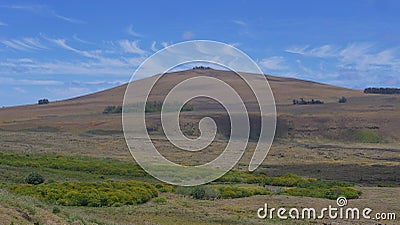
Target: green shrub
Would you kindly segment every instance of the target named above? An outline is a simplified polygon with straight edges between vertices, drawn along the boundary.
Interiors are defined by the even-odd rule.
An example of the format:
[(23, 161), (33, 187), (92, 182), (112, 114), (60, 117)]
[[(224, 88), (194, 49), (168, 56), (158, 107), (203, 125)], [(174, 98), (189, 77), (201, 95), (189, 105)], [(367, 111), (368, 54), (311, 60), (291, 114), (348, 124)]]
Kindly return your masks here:
[(163, 197), (156, 197), (157, 198), (153, 198), (152, 202), (153, 200), (154, 203), (163, 204), (167, 202), (167, 200)]
[(31, 173), (27, 176), (25, 180), (27, 184), (31, 184), (36, 185), (44, 183), (45, 179), (40, 174), (33, 172)]
[(197, 186), (192, 190), (191, 195), (192, 197), (196, 199), (205, 199), (205, 192), (206, 194), (205, 188), (206, 190), (205, 186)]
[(236, 187), (232, 185), (208, 186), (202, 185), (204, 186), (188, 187), (180, 187), (176, 188), (175, 193), (187, 196), (191, 196), (196, 199), (215, 199), (224, 198), (222, 199), (231, 198), (238, 198), (247, 197), (255, 195), (267, 195), (272, 194), (270, 191), (266, 190), (259, 186), (250, 187)]
[(103, 111), (103, 114), (115, 114), (122, 113), (122, 106), (106, 106)]
[(221, 198), (221, 194), (219, 190), (215, 189), (210, 187), (211, 188), (206, 188), (205, 190), (205, 194), (204, 198), (207, 199), (212, 199), (212, 200)]
[(173, 192), (175, 189), (175, 187), (171, 185), (163, 184), (159, 184), (161, 183), (155, 185), (157, 189), (161, 192)]
[[(163, 107), (163, 102), (159, 101), (149, 101), (151, 102), (146, 102), (145, 107), (145, 111), (146, 113), (151, 112), (161, 112), (161, 111)], [(184, 104), (181, 109), (181, 112), (186, 111), (193, 111), (194, 109), (192, 105), (188, 104)], [(166, 105), (165, 108), (167, 110), (177, 110), (177, 106), (171, 105)]]
[(190, 196), (194, 198), (195, 199), (202, 199), (206, 200), (213, 199), (217, 199), (221, 197), (219, 190), (213, 188), (213, 187), (202, 185), (194, 187), (179, 187), (175, 189), (175, 193), (180, 194), (186, 196)]
[(37, 186), (29, 185), (13, 186), (9, 189), (16, 194), (27, 195), (39, 198), (54, 204), (58, 204), (66, 206), (86, 206), (93, 207), (110, 206), (131, 205), (144, 203), (150, 200), (150, 199), (158, 196), (158, 192), (155, 186), (145, 182), (133, 181), (120, 182), (122, 181), (108, 181), (100, 183), (92, 182), (67, 182), (36, 185)]
[(54, 214), (60, 213), (62, 211), (57, 207), (53, 207), (52, 212)]
[(218, 187), (219, 192), (220, 191), (222, 199), (223, 198), (238, 198), (247, 197), (255, 195), (268, 195), (272, 194), (270, 191), (262, 189), (259, 187), (244, 187), (226, 186), (222, 186)]
[(373, 131), (369, 130), (358, 130), (356, 133), (357, 142), (358, 141), (364, 143), (379, 143), (381, 142), (381, 138), (378, 134)]
[(193, 188), (192, 187), (188, 187), (180, 186), (181, 187), (177, 187), (174, 191), (177, 195), (178, 194), (186, 196), (191, 196), (192, 190)]

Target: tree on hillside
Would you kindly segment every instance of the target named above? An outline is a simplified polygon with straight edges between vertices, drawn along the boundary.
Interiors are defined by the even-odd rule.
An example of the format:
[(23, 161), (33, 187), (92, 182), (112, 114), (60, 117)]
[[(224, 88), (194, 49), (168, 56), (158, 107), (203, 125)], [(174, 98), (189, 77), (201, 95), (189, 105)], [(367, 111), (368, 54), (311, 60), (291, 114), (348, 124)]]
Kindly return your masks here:
[(37, 101), (39, 102), (38, 103), (39, 105), (44, 104), (48, 104), (49, 102), (49, 100), (47, 99), (41, 99)]
[(43, 183), (44, 183), (45, 179), (40, 174), (33, 172), (31, 173), (27, 176), (25, 180), (27, 184), (31, 184), (36, 185)]
[(337, 101), (340, 103), (346, 103), (347, 101), (348, 100), (344, 97), (342, 97)]

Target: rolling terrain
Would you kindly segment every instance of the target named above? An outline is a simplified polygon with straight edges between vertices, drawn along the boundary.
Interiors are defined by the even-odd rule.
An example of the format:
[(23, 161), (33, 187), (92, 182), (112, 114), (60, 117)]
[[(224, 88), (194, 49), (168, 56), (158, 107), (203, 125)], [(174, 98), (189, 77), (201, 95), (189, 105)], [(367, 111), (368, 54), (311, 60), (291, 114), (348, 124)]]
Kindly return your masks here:
[[(118, 224), (182, 224), (188, 221), (192, 224), (262, 224), (266, 222), (256, 218), (256, 210), (266, 202), (276, 206), (302, 206), (306, 203), (316, 206), (326, 206), (334, 202), (328, 199), (281, 195), (256, 195), (238, 199), (198, 200), (168, 192), (159, 194), (167, 200), (167, 204), (158, 204), (152, 201), (142, 205), (98, 208), (58, 206), (62, 213), (54, 213), (53, 205), (36, 199), (10, 193), (6, 185), (21, 185), (27, 173), (37, 171), (53, 182), (121, 180), (131, 179), (154, 182), (151, 178), (117, 173), (105, 174), (83, 168), (61, 170), (59, 165), (47, 165), (48, 157), (70, 157), (67, 161), (79, 160), (82, 164), (99, 163), (100, 167), (115, 164), (119, 166), (134, 162), (125, 143), (122, 131), (121, 113), (104, 114), (103, 110), (108, 106), (121, 106), (127, 84), (76, 98), (40, 105), (34, 104), (0, 109), (0, 152), (15, 161), (0, 163), (0, 224), (30, 224), (33, 220), (45, 224), (78, 224)], [(352, 182), (362, 193), (359, 199), (352, 199), (351, 204), (355, 206), (371, 206), (379, 210), (400, 212), (399, 204), (400, 164), (400, 95), (365, 94), (361, 91), (290, 78), (285, 78), (267, 75), (275, 99), (278, 118), (276, 138), (266, 159), (256, 172), (270, 176), (280, 176), (293, 173), (305, 178), (314, 178), (329, 181)], [(210, 147), (198, 153), (182, 152), (170, 145), (160, 131), (157, 123), (152, 123), (151, 136), (154, 143), (166, 157), (181, 163), (200, 164), (211, 160), (218, 156), (226, 144), (226, 131), (230, 127), (223, 122), (224, 110), (216, 104), (205, 99), (191, 102), (195, 110), (181, 113), (186, 126), (181, 129), (189, 136), (196, 136), (198, 118), (206, 115), (221, 119), (221, 134)], [(150, 101), (160, 101), (168, 90), (181, 81), (194, 76), (213, 76), (225, 81), (239, 89), (250, 110), (257, 117), (253, 96), (244, 88), (241, 80), (233, 72), (208, 69), (204, 70), (188, 70), (166, 74), (160, 80), (150, 97)], [(235, 171), (246, 171), (255, 143), (253, 139), (239, 164), (235, 167)], [(320, 100), (325, 104), (307, 105), (293, 105), (293, 99)], [(42, 164), (32, 165), (27, 162), (31, 156), (46, 157)], [(159, 117), (157, 113), (149, 113), (149, 117), (156, 121)], [(340, 97), (346, 97), (347, 103), (337, 103)], [(289, 221), (271, 221), (278, 224), (290, 224), (290, 220)], [(374, 224), (380, 221), (362, 221), (361, 224)], [(150, 82), (148, 78), (133, 82)], [(351, 221), (338, 221), (350, 225)], [(207, 92), (207, 87), (198, 87)], [(324, 220), (328, 224), (336, 221)], [(119, 160), (109, 162), (101, 160)]]

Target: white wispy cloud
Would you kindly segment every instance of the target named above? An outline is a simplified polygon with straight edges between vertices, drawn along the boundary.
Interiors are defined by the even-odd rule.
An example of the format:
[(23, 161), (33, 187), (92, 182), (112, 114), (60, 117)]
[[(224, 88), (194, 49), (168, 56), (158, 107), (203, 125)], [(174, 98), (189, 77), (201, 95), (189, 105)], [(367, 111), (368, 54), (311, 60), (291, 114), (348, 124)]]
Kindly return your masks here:
[[(314, 46), (310, 47), (311, 45), (292, 47), (284, 51), (297, 54), (305, 59), (299, 58), (295, 59), (295, 64), (291, 63), (289, 70), (296, 71), (302, 75), (297, 78), (304, 78), (337, 85), (361, 89), (371, 85), (386, 86), (396, 86), (400, 85), (400, 78), (392, 75), (400, 73), (400, 48), (396, 47), (384, 47), (381, 43), (363, 42), (354, 42), (341, 46), (329, 44), (328, 45)], [(315, 63), (315, 59), (319, 61), (319, 67)]]
[(400, 53), (398, 52), (399, 48), (380, 49), (373, 43), (365, 42), (360, 43), (351, 43), (344, 47), (339, 48), (337, 47), (335, 48), (330, 45), (325, 45), (314, 47), (306, 46), (289, 48), (284, 51), (297, 54), (304, 56), (310, 57), (327, 58), (334, 58), (341, 63), (337, 66), (343, 69), (343, 68), (366, 71), (384, 67), (398, 71), (400, 68)]
[(157, 48), (156, 45), (156, 41), (153, 41), (151, 45), (151, 50), (155, 52), (159, 50)]
[(244, 26), (248, 24), (247, 23), (241, 20), (233, 20), (232, 22), (238, 25)]
[(289, 48), (285, 50), (286, 52), (298, 54), (307, 56), (324, 58), (337, 56), (337, 49), (336, 49), (330, 45), (322, 45), (322, 46), (311, 48), (308, 46), (299, 47), (295, 47)]
[(87, 76), (96, 75), (111, 75), (116, 76), (125, 77), (129, 78), (133, 72), (134, 66), (126, 62), (118, 61), (117, 65), (113, 65), (101, 62), (102, 61), (62, 61), (58, 60), (52, 61), (40, 61), (38, 60), (33, 62), (0, 62), (0, 74), (33, 75), (31, 74), (40, 75), (83, 75)]
[(138, 46), (139, 42), (138, 40), (134, 41), (125, 40), (121, 40), (118, 42), (120, 46), (125, 52), (132, 53), (140, 55), (142, 55), (146, 54), (146, 51), (142, 49)]
[(95, 44), (95, 43), (85, 40), (84, 40), (80, 38), (75, 34), (73, 35), (73, 39), (81, 43), (86, 44), (91, 44), (91, 45)]
[(182, 35), (182, 38), (185, 39), (185, 40), (194, 38), (195, 34), (193, 32), (189, 31), (185, 31)]
[(36, 50), (43, 49), (47, 49), (47, 47), (42, 44), (41, 44), (39, 40), (35, 38), (24, 38), (20, 39), (12, 39), (0, 40), (0, 44), (1, 43), (6, 46), (15, 50), (24, 51)]
[(118, 80), (114, 80), (110, 81), (102, 80), (88, 81), (84, 81), (74, 80), (76, 81), (69, 82), (69, 84), (74, 85), (87, 85), (92, 86), (104, 85), (108, 86), (113, 85), (111, 86), (121, 85), (127, 82), (128, 81)]
[(59, 88), (46, 88), (47, 92), (55, 99), (60, 99), (71, 98), (80, 96), (91, 93), (92, 91), (91, 89), (84, 87), (61, 87)]
[(161, 45), (165, 48), (169, 46), (171, 44), (168, 42), (161, 42)]
[(62, 20), (72, 23), (86, 23), (82, 20), (81, 20), (69, 17), (64, 16), (59, 14), (54, 11), (51, 11), (51, 14), (55, 17)]
[(351, 61), (364, 55), (365, 55), (372, 51), (373, 45), (372, 43), (352, 43), (348, 45), (345, 48), (338, 52), (338, 55), (343, 58), (341, 59), (344, 61)]
[(24, 94), (28, 93), (26, 92), (28, 91), (20, 87), (14, 87), (13, 89), (18, 92)]
[(9, 25), (5, 23), (1, 21), (0, 21), (0, 26), (6, 26)]
[(55, 85), (63, 85), (64, 83), (60, 81), (52, 80), (48, 80), (22, 79), (17, 79), (6, 77), (0, 77), (0, 84), (14, 85), (35, 86), (46, 85), (44, 86)]
[(54, 43), (58, 46), (65, 49), (79, 54), (83, 56), (91, 58), (95, 58), (97, 59), (100, 57), (96, 54), (94, 54), (88, 51), (80, 50), (75, 48), (71, 46), (66, 43), (66, 39), (54, 39), (48, 38), (48, 40), (53, 42)]
[(267, 69), (272, 70), (283, 70), (287, 69), (287, 66), (285, 64), (284, 66), (285, 60), (283, 57), (279, 56), (274, 56), (272, 57), (266, 58), (261, 60), (259, 63), (261, 66)]
[(130, 35), (134, 37), (143, 37), (143, 35), (134, 31), (133, 29), (133, 25), (131, 25), (126, 28), (126, 32)]
[(41, 35), (44, 40), (48, 42), (45, 47), (39, 39), (31, 38), (25, 38), (17, 40), (0, 40), (0, 44), (3, 44), (14, 50), (28, 51), (33, 49), (46, 48), (52, 44), (58, 47), (77, 54), (84, 58), (74, 58), (69, 60), (43, 59), (34, 57), (30, 58), (23, 57), (17, 58), (10, 58), (0, 61), (0, 74), (17, 74), (56, 75), (60, 74), (83, 75), (105, 75), (130, 76), (135, 68), (145, 60), (145, 55), (133, 56), (125, 52), (145, 54), (146, 52), (138, 47), (136, 42), (129, 42), (129, 46), (124, 46), (122, 41), (122, 46), (127, 48), (121, 50), (121, 45), (116, 45), (111, 41), (103, 43), (105, 49), (87, 49), (83, 50), (75, 47), (68, 43), (67, 39), (59, 38), (51, 38)]
[(33, 5), (25, 4), (27, 5), (21, 4), (19, 5), (17, 4), (13, 5), (0, 5), (0, 8), (5, 8), (19, 10), (23, 10), (28, 11), (34, 13), (38, 15), (47, 16), (52, 16), (59, 19), (67, 22), (76, 23), (84, 23), (84, 21), (77, 19), (61, 15), (46, 5), (37, 5), (31, 4)]

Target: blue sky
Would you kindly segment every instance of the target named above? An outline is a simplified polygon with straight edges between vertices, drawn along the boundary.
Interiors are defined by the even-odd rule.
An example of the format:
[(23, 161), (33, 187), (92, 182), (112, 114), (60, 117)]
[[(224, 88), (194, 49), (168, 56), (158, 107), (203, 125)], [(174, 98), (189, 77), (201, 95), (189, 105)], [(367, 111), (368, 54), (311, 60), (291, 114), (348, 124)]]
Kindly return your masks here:
[(52, 100), (64, 99), (105, 89), (128, 82), (136, 67), (145, 59), (156, 51), (168, 45), (188, 40), (204, 39), (224, 42), (235, 46), (243, 51), (256, 61), (265, 73), (280, 76), (300, 78), (341, 86), (360, 89), (370, 86), (400, 87), (400, 2), (395, 0), (311, 1), (306, 0), (294, 1), (121, 1), (0, 1), (0, 106), (7, 106), (34, 103), (40, 98), (48, 98)]

